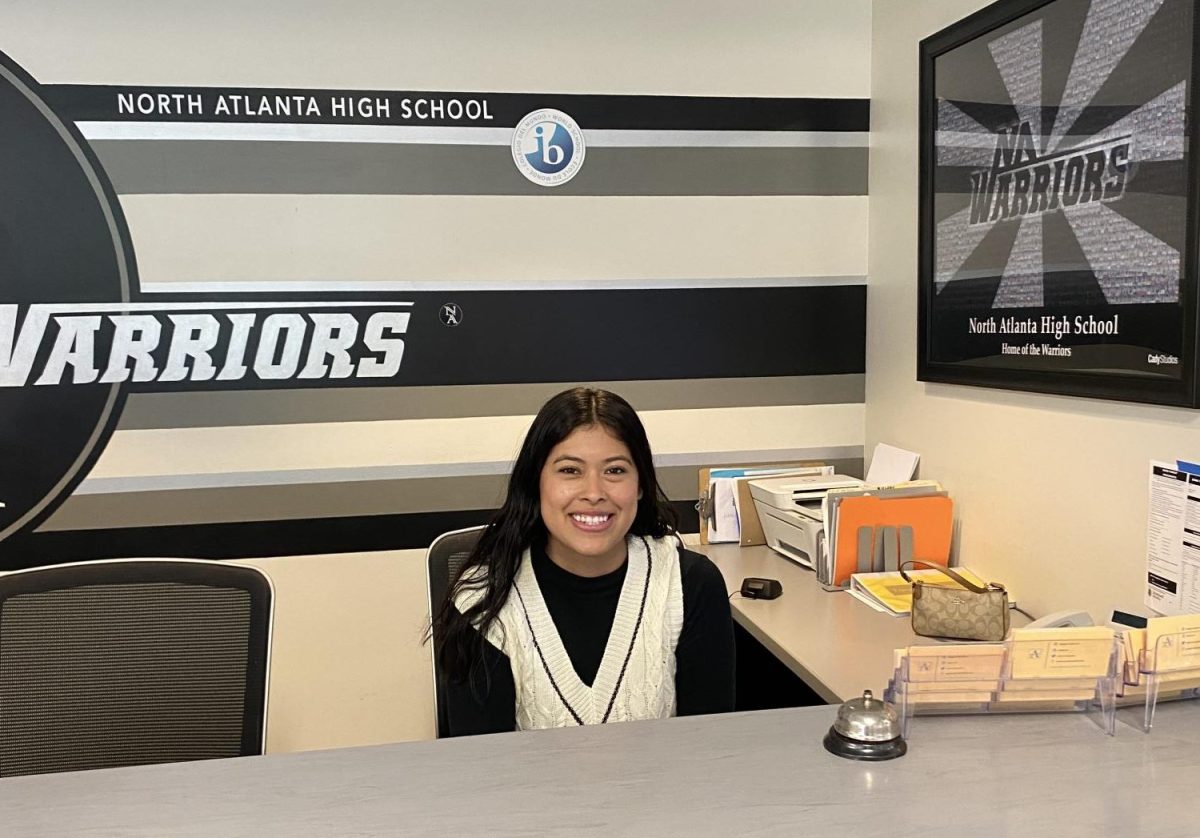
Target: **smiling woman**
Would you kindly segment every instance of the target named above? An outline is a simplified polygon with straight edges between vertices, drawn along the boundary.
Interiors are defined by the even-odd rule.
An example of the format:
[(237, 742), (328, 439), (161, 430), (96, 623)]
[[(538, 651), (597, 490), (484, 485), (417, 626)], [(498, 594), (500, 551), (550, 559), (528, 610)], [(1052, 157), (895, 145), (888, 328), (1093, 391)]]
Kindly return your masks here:
[(448, 674), (447, 696), (450, 736), (729, 711), (734, 707), (733, 629), (723, 579), (709, 559), (682, 548), (668, 502), (657, 481), (646, 433), (631, 405), (607, 391), (578, 388), (555, 395), (536, 416), (514, 465), (505, 502), (489, 524), (435, 616), (432, 631), (442, 669)]

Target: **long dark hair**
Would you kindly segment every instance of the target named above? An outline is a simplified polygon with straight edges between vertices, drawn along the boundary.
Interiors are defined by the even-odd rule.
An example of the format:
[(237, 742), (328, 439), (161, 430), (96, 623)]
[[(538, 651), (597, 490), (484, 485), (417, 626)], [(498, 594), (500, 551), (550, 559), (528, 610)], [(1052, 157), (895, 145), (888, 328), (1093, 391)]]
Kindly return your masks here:
[[(559, 393), (544, 404), (529, 429), (512, 470), (504, 503), (493, 517), (432, 618), (431, 631), (439, 664), (444, 674), (455, 681), (468, 679), (472, 667), (482, 662), (480, 638), (496, 620), (511, 591), (523, 551), (546, 540), (547, 532), (540, 513), (540, 478), (543, 467), (553, 448), (579, 427), (602, 426), (628, 447), (637, 473), (641, 494), (629, 533), (640, 536), (661, 537), (676, 532), (679, 521), (657, 481), (650, 448), (644, 428), (634, 409), (619, 395), (603, 390), (580, 387)], [(483, 597), (463, 614), (454, 605), (455, 596), (467, 590), (483, 590)]]

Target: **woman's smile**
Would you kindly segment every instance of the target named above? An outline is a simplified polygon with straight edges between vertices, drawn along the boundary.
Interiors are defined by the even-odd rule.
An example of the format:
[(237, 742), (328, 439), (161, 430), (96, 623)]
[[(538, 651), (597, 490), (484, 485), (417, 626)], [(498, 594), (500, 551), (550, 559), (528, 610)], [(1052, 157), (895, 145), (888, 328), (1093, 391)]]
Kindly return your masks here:
[(611, 514), (587, 514), (577, 513), (570, 516), (578, 528), (588, 531), (601, 531), (606, 529), (615, 516)]

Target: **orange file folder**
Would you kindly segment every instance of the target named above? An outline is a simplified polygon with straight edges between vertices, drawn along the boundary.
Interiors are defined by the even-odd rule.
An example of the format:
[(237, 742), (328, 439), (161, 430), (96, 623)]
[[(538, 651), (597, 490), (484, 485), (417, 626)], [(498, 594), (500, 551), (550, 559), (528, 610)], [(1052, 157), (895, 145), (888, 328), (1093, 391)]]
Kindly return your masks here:
[(953, 503), (950, 497), (937, 496), (883, 498), (874, 496), (847, 497), (839, 503), (833, 584), (844, 585), (857, 568), (858, 531), (860, 527), (909, 526), (913, 531), (913, 559), (948, 567), (952, 534)]

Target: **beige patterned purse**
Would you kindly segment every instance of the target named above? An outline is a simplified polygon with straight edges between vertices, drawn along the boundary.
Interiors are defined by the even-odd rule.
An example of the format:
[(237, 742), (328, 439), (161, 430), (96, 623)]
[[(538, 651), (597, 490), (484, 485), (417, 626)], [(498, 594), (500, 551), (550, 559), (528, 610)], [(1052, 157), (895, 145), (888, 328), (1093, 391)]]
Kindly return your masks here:
[[(1008, 634), (1010, 622), (1008, 595), (1003, 585), (988, 583), (985, 588), (977, 585), (950, 569), (920, 561), (908, 561), (901, 566), (900, 572), (904, 579), (912, 584), (912, 629), (917, 635), (964, 640), (1003, 641)], [(904, 571), (904, 566), (920, 565), (940, 571), (955, 581), (962, 588), (939, 586), (912, 580)]]

